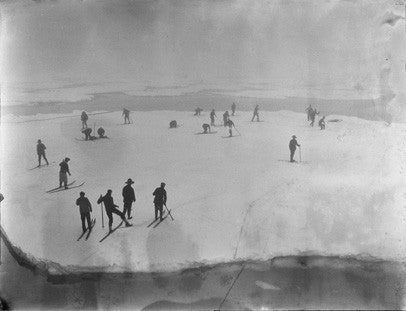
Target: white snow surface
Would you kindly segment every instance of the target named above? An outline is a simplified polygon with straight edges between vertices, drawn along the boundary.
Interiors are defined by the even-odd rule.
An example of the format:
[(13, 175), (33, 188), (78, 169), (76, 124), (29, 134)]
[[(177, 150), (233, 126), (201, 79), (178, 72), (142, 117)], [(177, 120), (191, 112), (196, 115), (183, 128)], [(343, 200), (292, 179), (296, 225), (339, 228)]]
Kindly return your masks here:
[[(250, 259), (267, 259), (277, 256), (308, 254), (349, 256), (370, 256), (381, 259), (404, 260), (406, 247), (405, 129), (405, 124), (390, 124), (342, 116), (328, 116), (327, 119), (342, 119), (335, 123), (328, 122), (325, 132), (308, 126), (305, 115), (286, 111), (259, 113), (265, 122), (249, 122), (252, 113), (240, 112), (233, 119), (241, 136), (222, 139), (229, 134), (223, 126), (212, 128), (218, 133), (210, 135), (194, 135), (200, 132), (202, 123), (209, 123), (208, 112), (197, 118), (189, 112), (165, 111), (131, 113), (134, 124), (122, 126), (121, 110), (114, 113), (91, 116), (88, 126), (103, 127), (110, 138), (92, 142), (78, 141), (82, 136), (80, 118), (59, 118), (35, 122), (2, 124), (1, 191), (5, 197), (1, 207), (2, 224), (13, 244), (40, 260), (53, 261), (65, 266), (116, 271), (168, 271), (203, 264)], [(108, 233), (107, 218), (104, 213), (105, 229), (101, 228), (101, 209), (95, 200), (108, 189), (112, 189), (115, 203), (123, 209), (121, 191), (127, 178), (133, 178), (137, 200), (133, 208), (132, 228), (119, 228), (103, 242), (98, 241)], [(168, 203), (175, 220), (167, 219), (156, 228), (148, 227), (154, 216), (152, 191), (163, 181), (167, 183)], [(92, 216), (98, 219), (89, 240), (75, 241), (81, 232), (79, 208), (74, 204), (82, 190), (94, 205)], [(51, 194), (44, 193), (58, 185), (59, 162), (65, 157), (70, 157), (71, 181), (86, 182), (83, 187)], [(36, 142), (40, 137), (45, 144), (50, 167), (28, 170), (37, 165)], [(300, 163), (289, 163), (288, 142), (294, 133), (302, 146)], [(169, 130), (170, 120), (177, 120), (181, 127)], [(115, 215), (113, 227), (121, 221)], [(222, 112), (218, 111), (217, 123), (221, 120)], [(299, 149), (295, 157), (299, 161)]]

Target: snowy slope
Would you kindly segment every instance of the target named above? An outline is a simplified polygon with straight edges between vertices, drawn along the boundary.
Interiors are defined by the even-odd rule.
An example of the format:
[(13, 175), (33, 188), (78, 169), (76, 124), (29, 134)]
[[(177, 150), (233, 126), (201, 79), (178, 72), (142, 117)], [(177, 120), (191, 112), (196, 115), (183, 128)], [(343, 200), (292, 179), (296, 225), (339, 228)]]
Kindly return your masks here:
[[(2, 171), (1, 190), (7, 199), (2, 204), (2, 224), (14, 244), (37, 258), (54, 261), (66, 266), (97, 267), (119, 271), (169, 270), (196, 264), (220, 262), (238, 259), (267, 259), (274, 256), (299, 254), (305, 252), (324, 255), (368, 255), (380, 258), (400, 260), (405, 258), (406, 238), (405, 144), (405, 125), (368, 121), (351, 117), (331, 116), (326, 119), (340, 118), (342, 122), (328, 123), (325, 131), (309, 127), (304, 115), (287, 111), (260, 113), (265, 122), (249, 122), (251, 114), (242, 112), (233, 119), (242, 136), (222, 139), (228, 134), (224, 127), (216, 127), (217, 133), (212, 135), (196, 135), (204, 122), (209, 123), (208, 113), (197, 118), (188, 112), (137, 112), (132, 115), (135, 124), (122, 126), (121, 112), (92, 116), (88, 126), (103, 126), (111, 139), (92, 142), (77, 141), (74, 137), (81, 137), (79, 118), (63, 118), (34, 122), (2, 125)], [(134, 227), (118, 229), (102, 243), (98, 242), (107, 232), (107, 220), (104, 214), (105, 228), (101, 229), (101, 211), (95, 200), (108, 189), (112, 189), (115, 202), (122, 208), (121, 190), (127, 178), (133, 178), (137, 197), (132, 220)], [(167, 184), (168, 204), (176, 221), (167, 219), (155, 229), (147, 227), (153, 217), (152, 193), (162, 180)], [(79, 211), (74, 202), (82, 189), (93, 204), (93, 216), (97, 218), (96, 227), (88, 241), (76, 241), (81, 231)], [(82, 188), (50, 194), (44, 192), (58, 185), (58, 163), (66, 156), (71, 158), (71, 180), (87, 181)], [(36, 165), (35, 143), (39, 137), (46, 144), (51, 167), (28, 170)], [(302, 163), (288, 164), (288, 143), (294, 133), (302, 147)], [(177, 129), (168, 129), (169, 121), (175, 119), (183, 126)], [(115, 215), (114, 225), (120, 221)]]

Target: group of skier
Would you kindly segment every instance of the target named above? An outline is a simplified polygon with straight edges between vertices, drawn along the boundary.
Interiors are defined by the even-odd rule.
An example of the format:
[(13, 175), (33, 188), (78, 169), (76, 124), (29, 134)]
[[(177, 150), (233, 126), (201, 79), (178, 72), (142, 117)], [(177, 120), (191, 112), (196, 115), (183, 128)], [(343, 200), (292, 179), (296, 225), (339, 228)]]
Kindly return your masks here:
[[(319, 115), (320, 112), (315, 108), (312, 107), (311, 104), (306, 108), (307, 116), (307, 121), (310, 121), (310, 126), (314, 126), (316, 115)], [(323, 116), (320, 120), (319, 118), (318, 124), (321, 130), (324, 130), (325, 128), (325, 116)]]
[[(133, 225), (127, 220), (132, 219), (131, 213), (132, 209), (132, 204), (136, 201), (135, 192), (132, 186), (134, 183), (130, 177), (125, 183), (127, 184), (122, 188), (123, 204), (123, 212), (118, 209), (119, 206), (115, 204), (112, 195), (112, 190), (108, 189), (106, 194), (99, 197), (96, 204), (104, 204), (106, 214), (109, 220), (108, 224), (109, 228), (109, 234), (113, 231), (112, 227), (113, 223), (113, 214), (118, 215), (125, 224), (126, 228)], [(85, 192), (82, 191), (79, 198), (76, 200), (76, 204), (79, 208), (80, 215), (83, 233), (92, 229), (91, 215), (92, 211), (92, 206), (89, 200), (85, 195)], [(167, 196), (165, 188), (165, 183), (162, 182), (160, 187), (156, 188), (152, 194), (154, 197), (155, 217), (155, 221), (159, 220), (163, 221), (163, 206), (166, 206)]]

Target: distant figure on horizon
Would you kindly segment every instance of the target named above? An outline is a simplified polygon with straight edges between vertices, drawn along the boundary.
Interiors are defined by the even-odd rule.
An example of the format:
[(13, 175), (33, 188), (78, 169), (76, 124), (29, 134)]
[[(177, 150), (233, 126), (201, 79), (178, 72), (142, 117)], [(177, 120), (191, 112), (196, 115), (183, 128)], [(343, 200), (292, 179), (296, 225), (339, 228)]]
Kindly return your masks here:
[(109, 137), (105, 136), (105, 131), (101, 126), (97, 131), (97, 132), (99, 136), (99, 138), (107, 138)]
[(319, 113), (315, 108), (311, 110), (311, 114), (310, 116), (311, 122), (310, 124), (313, 128), (314, 124), (316, 115), (320, 114)]
[[(90, 214), (92, 211), (92, 207), (90, 202), (86, 196), (85, 198), (85, 194), (82, 190), (82, 192), (80, 192), (80, 196), (76, 201), (76, 205), (79, 206), (83, 232), (85, 232), (88, 228), (90, 232), (91, 228), (92, 230), (91, 222), (91, 218)], [(87, 223), (88, 227), (86, 229), (85, 221), (87, 221)]]
[(311, 120), (311, 116), (313, 111), (313, 109), (310, 103), (309, 105), (306, 109), (305, 111), (307, 112), (307, 121), (310, 121)]
[(46, 157), (45, 152), (46, 146), (42, 143), (40, 139), (37, 142), (37, 147), (38, 163), (38, 167), (42, 166), (41, 165), (41, 158), (43, 157), (46, 162), (46, 165), (49, 165), (49, 163)]
[(229, 113), (230, 112), (226, 111), (225, 112), (223, 115), (223, 122), (225, 128), (227, 126), (227, 122), (229, 117)]
[(319, 121), (318, 123), (320, 127), (321, 130), (324, 130), (325, 128), (325, 116), (323, 116)]
[(167, 198), (167, 194), (165, 189), (164, 189), (166, 184), (163, 182), (162, 182), (159, 188), (156, 188), (152, 195), (154, 196), (155, 216), (155, 220), (159, 219), (158, 218), (158, 211), (159, 213), (161, 222), (163, 219), (163, 206), (166, 205)]
[(233, 117), (235, 114), (236, 108), (236, 104), (233, 102), (231, 107), (232, 115)]
[(202, 125), (203, 130), (204, 130), (203, 134), (208, 134), (206, 133), (211, 132), (211, 129), (209, 124), (206, 123)]
[(109, 232), (112, 232), (113, 217), (113, 213), (118, 215), (123, 220), (121, 221), (125, 222), (126, 227), (133, 226), (127, 220), (122, 212), (117, 209), (118, 206), (114, 204), (114, 201), (112, 195), (111, 197), (112, 192), (113, 191), (109, 189), (104, 197), (101, 194), (97, 202), (99, 205), (102, 201), (103, 202), (105, 206), (106, 213), (109, 219)]
[(130, 177), (126, 182), (127, 185), (123, 187), (122, 192), (124, 206), (123, 208), (123, 212), (124, 216), (127, 212), (127, 217), (128, 219), (132, 219), (131, 213), (132, 207), (132, 203), (136, 201), (135, 193), (134, 190), (131, 185), (134, 184), (134, 183)]
[(171, 122), (170, 120), (169, 127), (170, 128), (177, 128), (178, 127), (177, 122), (176, 120), (172, 120)]
[(256, 105), (254, 109), (253, 115), (251, 121), (252, 122), (253, 122), (255, 117), (257, 118), (257, 122), (259, 122), (259, 115), (258, 111), (259, 109), (259, 105)]
[(63, 183), (66, 190), (67, 189), (68, 189), (67, 185), (68, 181), (67, 175), (68, 173), (70, 177), (71, 175), (68, 163), (71, 160), (67, 157), (58, 165), (60, 166), (59, 179), (59, 184), (60, 182), (59, 188), (63, 187), (62, 186)]
[(232, 130), (233, 126), (235, 129), (235, 126), (232, 120), (230, 119), (229, 118), (226, 122), (226, 126), (230, 127), (229, 128), (229, 137), (232, 137)]
[(195, 113), (194, 116), (200, 116), (202, 111), (204, 110), (198, 107), (195, 109)]
[(130, 111), (128, 109), (124, 108), (123, 110), (123, 114), (122, 114), (124, 117), (124, 124), (127, 124), (127, 120), (129, 125), (130, 123)]
[(215, 119), (216, 115), (215, 113), (215, 109), (212, 109), (212, 111), (210, 113), (211, 124), (209, 125), (214, 126), (215, 124)]
[(81, 117), (82, 125), (82, 129), (89, 127), (87, 125), (88, 116), (85, 111), (83, 111)]
[(295, 162), (294, 157), (295, 152), (296, 150), (296, 146), (300, 147), (301, 146), (297, 143), (296, 138), (295, 134), (294, 136), (293, 134), (292, 138), (289, 143), (290, 155), (290, 162)]

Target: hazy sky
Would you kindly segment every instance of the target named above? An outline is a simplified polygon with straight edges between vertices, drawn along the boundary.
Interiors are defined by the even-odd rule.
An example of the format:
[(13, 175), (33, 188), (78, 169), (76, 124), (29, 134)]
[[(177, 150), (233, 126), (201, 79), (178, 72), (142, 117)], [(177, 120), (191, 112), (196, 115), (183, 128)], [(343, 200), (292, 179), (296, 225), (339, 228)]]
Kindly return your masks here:
[(164, 0), (136, 1), (124, 0), (78, 1), (64, 0), (60, 1), (9, 1), (2, 4), (1, 60), (2, 65), (1, 78), (3, 82), (64, 81), (96, 82), (101, 81), (113, 82), (130, 80), (141, 85), (172, 85), (192, 83), (209, 83), (224, 82), (230, 85), (246, 85), (250, 83), (267, 83), (275, 87), (296, 87), (343, 88), (355, 90), (376, 89), (381, 87), (380, 73), (385, 64), (385, 57), (391, 57), (391, 47), (387, 46), (386, 30), (377, 33), (389, 5), (383, 1), (346, 1), (241, 0)]

